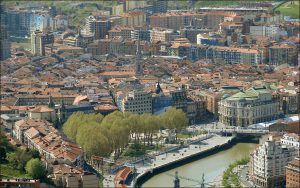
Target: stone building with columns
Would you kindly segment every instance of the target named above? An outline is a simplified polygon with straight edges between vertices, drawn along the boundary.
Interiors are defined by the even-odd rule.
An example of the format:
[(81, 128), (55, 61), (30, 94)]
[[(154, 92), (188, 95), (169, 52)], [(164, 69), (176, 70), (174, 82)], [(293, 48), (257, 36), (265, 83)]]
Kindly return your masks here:
[(280, 113), (279, 105), (279, 101), (273, 98), (272, 93), (264, 85), (259, 87), (254, 87), (244, 91), (239, 92), (231, 96), (229, 95), (224, 95), (221, 100), (218, 104), (219, 121), (227, 126), (240, 126), (245, 127), (254, 124), (273, 120), (277, 119)]

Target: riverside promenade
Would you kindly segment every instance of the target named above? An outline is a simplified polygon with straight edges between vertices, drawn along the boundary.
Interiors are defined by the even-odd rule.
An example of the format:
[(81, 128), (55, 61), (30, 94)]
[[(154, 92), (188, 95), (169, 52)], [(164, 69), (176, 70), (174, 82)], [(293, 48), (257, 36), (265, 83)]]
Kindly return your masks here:
[[(152, 171), (159, 171), (164, 168), (177, 163), (181, 163), (188, 160), (196, 157), (202, 153), (204, 153), (216, 147), (225, 145), (231, 141), (233, 137), (223, 137), (218, 135), (212, 134), (206, 134), (186, 141), (183, 147), (178, 147), (178, 149), (172, 149), (171, 151), (158, 153), (159, 154), (151, 153), (149, 155), (153, 156), (152, 159), (138, 163), (132, 164), (129, 163), (125, 166), (135, 167), (137, 171), (136, 171), (138, 175), (135, 180), (142, 178), (147, 174), (148, 176), (154, 172)], [(114, 175), (106, 175), (103, 183), (104, 187), (113, 187), (115, 186), (113, 181)], [(134, 181), (132, 181), (129, 187), (133, 187)]]

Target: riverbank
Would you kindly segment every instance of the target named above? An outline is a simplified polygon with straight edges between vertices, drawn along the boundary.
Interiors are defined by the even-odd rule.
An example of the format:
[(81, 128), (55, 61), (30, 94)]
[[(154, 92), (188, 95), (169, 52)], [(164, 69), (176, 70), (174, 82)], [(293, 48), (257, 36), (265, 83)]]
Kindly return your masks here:
[(214, 135), (214, 136), (204, 141), (207, 143), (204, 145), (200, 144), (196, 145), (191, 145), (187, 148), (184, 148), (175, 153), (170, 153), (166, 155), (162, 156), (158, 156), (153, 162), (144, 167), (138, 167), (138, 172), (139, 174), (136, 180), (135, 187), (140, 187), (148, 180), (152, 177), (156, 175), (166, 171), (177, 167), (194, 161), (216, 153), (225, 149), (229, 148), (236, 143), (234, 137), (225, 137)]

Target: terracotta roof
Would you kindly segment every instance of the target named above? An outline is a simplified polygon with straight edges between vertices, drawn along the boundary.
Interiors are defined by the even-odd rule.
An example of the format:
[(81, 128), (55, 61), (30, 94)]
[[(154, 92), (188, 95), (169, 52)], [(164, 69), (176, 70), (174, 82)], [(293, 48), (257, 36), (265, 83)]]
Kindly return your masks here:
[(117, 181), (126, 180), (129, 174), (132, 173), (132, 168), (128, 167), (125, 167), (125, 168), (119, 171), (118, 172), (115, 177), (114, 180), (115, 181)]
[(53, 165), (53, 174), (81, 174), (84, 172), (80, 169), (75, 167), (75, 168), (66, 164), (59, 164), (57, 165)]
[(84, 95), (81, 95), (77, 96), (74, 100), (73, 105), (77, 105), (82, 101), (89, 101), (88, 96)]
[(39, 133), (40, 132), (33, 127), (32, 127), (24, 132), (26, 133), (24, 134), (27, 134), (29, 138), (32, 138), (38, 135)]
[(96, 106), (95, 105), (94, 109), (100, 111), (111, 110), (115, 110), (119, 109), (115, 106), (110, 104), (101, 104)]
[(22, 127), (36, 127), (41, 125), (52, 126), (52, 124), (46, 120), (40, 119), (23, 119), (18, 121), (14, 124), (17, 126)]
[(36, 112), (38, 113), (51, 112), (55, 110), (53, 109), (52, 109), (46, 106), (37, 106), (37, 107), (31, 110), (28, 111), (32, 112)]

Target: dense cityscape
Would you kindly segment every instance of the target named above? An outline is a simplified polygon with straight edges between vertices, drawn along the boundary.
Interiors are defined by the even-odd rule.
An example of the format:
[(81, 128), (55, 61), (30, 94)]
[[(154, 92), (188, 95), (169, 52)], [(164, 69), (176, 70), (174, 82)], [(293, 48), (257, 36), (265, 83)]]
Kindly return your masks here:
[(1, 1), (0, 63), (1, 67), (0, 152), (0, 187), (79, 187), (113, 187), (117, 188), (136, 187), (226, 187), (239, 187), (300, 188), (300, 141), (299, 106), (300, 94), (299, 85), (300, 9), (299, 1), (246, 1), (211, 1), (181, 0), (175, 1), (153, 0), (115, 0), (111, 1)]

